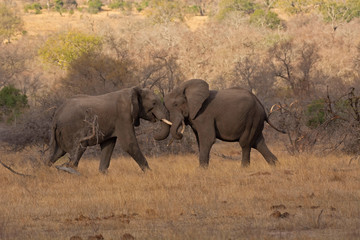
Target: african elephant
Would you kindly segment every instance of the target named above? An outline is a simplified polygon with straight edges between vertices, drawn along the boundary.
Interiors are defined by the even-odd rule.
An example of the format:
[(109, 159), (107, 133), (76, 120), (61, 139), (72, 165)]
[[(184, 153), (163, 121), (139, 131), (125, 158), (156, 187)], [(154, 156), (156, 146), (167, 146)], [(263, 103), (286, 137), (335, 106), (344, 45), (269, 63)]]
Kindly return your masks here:
[(209, 163), (209, 154), (212, 146), (217, 138), (218, 139), (229, 142), (239, 142), (242, 149), (242, 166), (248, 166), (250, 163), (250, 154), (251, 148), (256, 148), (270, 165), (275, 165), (277, 160), (276, 156), (269, 150), (265, 142), (262, 132), (264, 125), (264, 121), (268, 122), (270, 126), (281, 132), (272, 125), (269, 121), (263, 106), (256, 96), (244, 89), (236, 87), (218, 91), (213, 90), (209, 91), (209, 85), (203, 80), (197, 79), (193, 79), (183, 83), (180, 87), (176, 88), (164, 98), (166, 108), (169, 109), (171, 126), (170, 131), (173, 138), (177, 139), (181, 139), (183, 135), (180, 131), (180, 126), (190, 125), (196, 137), (199, 150), (199, 158), (200, 166), (207, 167)]
[[(116, 141), (120, 143), (121, 148), (131, 156), (137, 163), (143, 171), (149, 169), (148, 163), (140, 149), (135, 135), (134, 126), (140, 125), (140, 118), (153, 122), (157, 120), (162, 120), (166, 122), (168, 118), (168, 112), (163, 104), (157, 96), (150, 89), (142, 89), (138, 87), (133, 87), (97, 96), (80, 95), (67, 100), (64, 104), (59, 107), (54, 116), (52, 128), (52, 134), (50, 143), (51, 155), (48, 164), (50, 166), (66, 153), (70, 153), (70, 158), (69, 167), (77, 167), (80, 159), (88, 146), (100, 144), (101, 150), (101, 157), (99, 170), (104, 173), (109, 167), (111, 157)], [(169, 125), (161, 121), (161, 126), (159, 131), (153, 136), (157, 140), (161, 140), (166, 138), (169, 134)]]

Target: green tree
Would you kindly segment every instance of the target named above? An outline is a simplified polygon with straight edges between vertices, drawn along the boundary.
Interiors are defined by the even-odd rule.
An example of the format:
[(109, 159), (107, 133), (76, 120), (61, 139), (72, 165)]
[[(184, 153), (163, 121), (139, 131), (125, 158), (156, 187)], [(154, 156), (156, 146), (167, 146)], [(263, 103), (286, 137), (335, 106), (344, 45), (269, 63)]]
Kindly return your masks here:
[(244, 15), (248, 15), (254, 13), (255, 10), (257, 6), (253, 1), (249, 0), (221, 0), (219, 4), (219, 11), (217, 16), (219, 19), (223, 19), (228, 15), (233, 12), (238, 12)]
[(74, 32), (70, 31), (70, 32), (63, 33), (49, 38), (45, 43), (39, 50), (39, 54), (42, 59), (46, 62), (52, 63), (57, 65), (62, 68), (66, 68), (74, 61), (80, 57), (85, 54), (90, 54), (100, 50), (102, 46), (102, 39), (97, 36), (85, 34), (78, 32)]
[(119, 9), (119, 8), (123, 9), (124, 5), (125, 4), (123, 0), (112, 0), (110, 4), (107, 6), (110, 7), (112, 9)]
[(254, 24), (259, 26), (266, 27), (273, 29), (276, 29), (281, 24), (281, 20), (279, 18), (277, 14), (269, 10), (270, 11), (266, 11), (262, 9), (257, 9), (250, 17), (250, 23)]
[(28, 106), (27, 96), (26, 95), (21, 93), (20, 90), (10, 85), (1, 89), (0, 94), (0, 116), (6, 116), (8, 122), (16, 121), (16, 118), (21, 114), (22, 110)]
[(0, 4), (0, 40), (7, 39), (8, 42), (10, 42), (12, 36), (22, 30), (23, 23), (20, 17), (16, 16), (14, 12), (13, 12), (4, 4)]
[(319, 9), (322, 14), (325, 21), (331, 23), (332, 27), (334, 31), (341, 25), (348, 22), (357, 17), (360, 17), (360, 1), (356, 0), (349, 0), (345, 1), (335, 0), (320, 0), (319, 4), (320, 8)]
[(64, 3), (62, 0), (55, 0), (55, 5), (54, 7), (57, 12), (59, 12), (60, 15), (62, 15)]
[(101, 11), (101, 6), (102, 8), (103, 4), (101, 0), (89, 0), (88, 3), (88, 12), (94, 14), (99, 13), (97, 12)]
[(305, 110), (305, 114), (307, 121), (306, 120), (306, 125), (311, 128), (315, 128), (324, 123), (326, 118), (325, 109), (326, 103), (324, 99), (315, 99), (317, 100), (313, 100), (310, 104), (307, 105)]
[(287, 13), (292, 14), (298, 14), (307, 13), (311, 11), (318, 3), (318, 0), (278, 0), (277, 5), (279, 7), (285, 10)]
[(40, 3), (34, 3), (32, 4), (27, 4), (24, 6), (24, 10), (27, 14), (29, 11), (30, 10), (34, 10), (35, 12), (35, 14), (41, 14), (42, 7)]

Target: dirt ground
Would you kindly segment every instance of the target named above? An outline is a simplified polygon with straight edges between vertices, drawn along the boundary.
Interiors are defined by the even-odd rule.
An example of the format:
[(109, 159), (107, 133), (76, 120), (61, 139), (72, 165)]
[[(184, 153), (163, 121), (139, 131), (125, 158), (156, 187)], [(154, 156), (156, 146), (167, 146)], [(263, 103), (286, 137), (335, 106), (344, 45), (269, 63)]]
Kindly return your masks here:
[(143, 174), (131, 158), (123, 157), (113, 159), (107, 176), (97, 172), (99, 161), (95, 159), (82, 159), (79, 168), (80, 176), (72, 175), (58, 170), (54, 167), (49, 168), (34, 159), (41, 158), (34, 149), (14, 154), (3, 153), (1, 159), (19, 172), (33, 175), (33, 177), (21, 177), (0, 166), (0, 239), (360, 239), (360, 161), (341, 154), (326, 156), (316, 156), (309, 154), (293, 157), (280, 150), (274, 152), (279, 158), (280, 164), (274, 168), (270, 167), (259, 154), (254, 151), (250, 168), (242, 169), (239, 160), (227, 160), (218, 156), (222, 154), (236, 158), (240, 150), (234, 145), (216, 145), (213, 151), (209, 169), (205, 170), (198, 167), (197, 155), (152, 157), (148, 158), (152, 171)]

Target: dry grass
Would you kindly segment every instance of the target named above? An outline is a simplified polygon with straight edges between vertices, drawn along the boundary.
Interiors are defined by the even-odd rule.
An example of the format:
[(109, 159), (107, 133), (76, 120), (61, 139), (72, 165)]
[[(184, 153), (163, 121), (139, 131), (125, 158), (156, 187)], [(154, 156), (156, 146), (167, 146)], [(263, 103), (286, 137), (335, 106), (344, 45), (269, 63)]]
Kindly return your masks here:
[[(259, 154), (253, 154), (252, 163), (248, 169), (241, 168), (239, 161), (225, 160), (213, 155), (208, 170), (199, 169), (196, 155), (180, 156), (171, 156), (148, 159), (153, 171), (143, 174), (131, 158), (119, 158), (113, 159), (108, 175), (99, 174), (97, 170), (99, 161), (83, 158), (79, 167), (82, 176), (71, 175), (53, 168), (22, 164), (25, 154), (3, 154), (2, 160), (13, 165), (18, 171), (34, 174), (36, 178), (26, 178), (15, 175), (4, 168), (0, 168), (0, 239), (69, 239), (73, 236), (78, 236), (84, 239), (101, 234), (106, 239), (120, 239), (125, 233), (138, 239), (327, 239), (360, 239), (360, 161), (353, 161), (349, 167), (349, 157), (338, 155), (323, 157), (308, 155), (293, 157), (279, 151), (275, 151), (282, 164), (275, 168), (269, 167)], [(239, 152), (235, 145), (226, 145), (225, 151), (229, 154)], [(216, 146), (218, 151), (223, 148)]]

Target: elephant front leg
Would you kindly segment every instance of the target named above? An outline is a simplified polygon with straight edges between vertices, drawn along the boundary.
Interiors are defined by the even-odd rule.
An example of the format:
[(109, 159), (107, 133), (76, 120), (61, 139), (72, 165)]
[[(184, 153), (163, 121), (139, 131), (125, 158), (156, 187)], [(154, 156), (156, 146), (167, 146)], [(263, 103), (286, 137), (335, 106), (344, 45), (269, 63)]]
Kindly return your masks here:
[(110, 163), (110, 161), (116, 142), (116, 138), (112, 138), (105, 141), (100, 144), (101, 150), (101, 158), (99, 167), (99, 171), (103, 173), (105, 173), (109, 167)]
[(118, 140), (123, 150), (129, 154), (137, 163), (144, 173), (145, 171), (150, 169), (147, 161), (140, 149), (134, 132), (133, 132), (126, 134), (122, 134), (122, 136), (118, 136)]
[(247, 146), (242, 146), (242, 167), (248, 167), (250, 164), (250, 157), (251, 147)]
[(209, 159), (210, 151), (212, 146), (215, 142), (216, 137), (215, 136), (215, 131), (209, 130), (208, 131), (204, 130), (205, 131), (198, 131), (197, 140), (198, 138), (199, 152), (199, 162), (201, 167), (206, 168), (208, 167), (209, 163)]
[(150, 168), (146, 159), (142, 153), (137, 143), (135, 144), (130, 144), (130, 145), (126, 151), (137, 163), (141, 169), (141, 170), (145, 172), (145, 171), (150, 169)]

